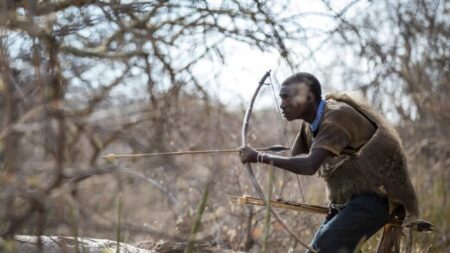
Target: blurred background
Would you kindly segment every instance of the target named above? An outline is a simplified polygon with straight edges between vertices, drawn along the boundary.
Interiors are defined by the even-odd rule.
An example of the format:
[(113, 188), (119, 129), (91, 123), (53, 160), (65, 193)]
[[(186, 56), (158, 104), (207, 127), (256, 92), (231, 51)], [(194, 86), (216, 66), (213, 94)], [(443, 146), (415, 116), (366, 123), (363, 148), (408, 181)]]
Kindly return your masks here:
[[(0, 235), (6, 240), (14, 235), (62, 235), (111, 239), (137, 245), (143, 242), (154, 243), (160, 240), (187, 241), (198, 214), (196, 210), (203, 199), (206, 204), (195, 239), (219, 248), (258, 253), (264, 248), (269, 252), (300, 252), (304, 249), (274, 222), (264, 227), (265, 208), (234, 205), (228, 195), (256, 195), (237, 153), (124, 159), (107, 162), (101, 156), (110, 153), (136, 153), (235, 148), (240, 145), (240, 130), (245, 110), (261, 76), (270, 68), (273, 88), (265, 87), (258, 96), (250, 125), (250, 146), (264, 147), (276, 144), (291, 145), (299, 128), (299, 122), (288, 123), (278, 115), (277, 105), (279, 85), (289, 75), (302, 70), (316, 75), (322, 84), (324, 92), (354, 90), (362, 92), (399, 130), (409, 159), (409, 171), (419, 198), (421, 217), (437, 225), (436, 233), (414, 235), (413, 252), (449, 252), (450, 200), (450, 142), (449, 138), (450, 106), (450, 2), (435, 0), (383, 0), (245, 1), (227, 0), (171, 1), (3, 0), (0, 6)], [(318, 176), (300, 176), (274, 169), (272, 196), (286, 200), (323, 205), (327, 204), (324, 184)], [(323, 218), (322, 215), (281, 211), (282, 218), (308, 243)], [(257, 165), (255, 171), (259, 182), (267, 192), (269, 166)], [(371, 253), (376, 246), (379, 234), (363, 246)]]

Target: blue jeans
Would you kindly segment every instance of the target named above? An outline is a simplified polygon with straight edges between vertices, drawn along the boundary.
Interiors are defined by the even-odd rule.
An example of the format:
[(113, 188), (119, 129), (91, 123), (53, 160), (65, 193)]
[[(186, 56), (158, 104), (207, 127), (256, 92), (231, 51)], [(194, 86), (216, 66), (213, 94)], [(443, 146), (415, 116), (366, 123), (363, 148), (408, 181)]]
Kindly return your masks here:
[[(312, 241), (311, 245), (314, 249), (318, 249), (320, 253), (352, 253), (358, 245), (369, 238), (385, 225), (390, 220), (388, 202), (386, 198), (377, 195), (373, 193), (365, 193), (354, 196), (348, 204), (339, 211), (335, 209), (330, 209), (330, 212), (325, 219), (316, 233)], [(310, 251), (305, 252), (310, 253)]]

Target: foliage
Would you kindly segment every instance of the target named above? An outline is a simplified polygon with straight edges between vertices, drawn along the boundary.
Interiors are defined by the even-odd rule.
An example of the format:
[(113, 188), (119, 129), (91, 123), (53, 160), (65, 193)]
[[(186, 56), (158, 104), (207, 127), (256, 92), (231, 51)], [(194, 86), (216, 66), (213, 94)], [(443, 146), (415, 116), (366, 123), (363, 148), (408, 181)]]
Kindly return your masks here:
[[(104, 237), (133, 242), (164, 239), (188, 241), (195, 222), (196, 239), (224, 248), (256, 252), (263, 247), (264, 209), (231, 205), (227, 195), (252, 194), (251, 187), (236, 155), (186, 156), (105, 162), (100, 157), (107, 153), (136, 153), (237, 147), (243, 108), (228, 108), (210, 94), (210, 90), (237, 45), (245, 45), (263, 52), (275, 52), (284, 60), (274, 78), (309, 67), (315, 69), (327, 90), (334, 83), (345, 84), (340, 89), (359, 89), (398, 126), (408, 153), (411, 175), (420, 197), (422, 216), (438, 226), (438, 232), (428, 235), (416, 235), (414, 249), (423, 253), (431, 246), (438, 251), (449, 250), (450, 205), (449, 200), (449, 158), (450, 86), (448, 4), (444, 1), (348, 1), (338, 9), (331, 1), (313, 1), (324, 8), (323, 12), (292, 13), (291, 1), (112, 1), (66, 0), (44, 1), (9, 0), (0, 2), (0, 232), (5, 241), (15, 234), (64, 234), (79, 237)], [(253, 117), (251, 146), (262, 147), (284, 142), (285, 136), (275, 111), (261, 110)], [(273, 196), (301, 202), (295, 176), (275, 169), (273, 181)], [(283, 211), (282, 216), (306, 240), (311, 238), (322, 217)], [(272, 222), (267, 240), (268, 252), (286, 252), (300, 248)], [(301, 180), (307, 203), (325, 204), (324, 185), (316, 176)], [(196, 216), (195, 210), (205, 191), (209, 194), (202, 215)], [(325, 18), (329, 24), (322, 30), (307, 20), (311, 17)], [(267, 181), (268, 168), (260, 165), (257, 169), (259, 182)], [(293, 138), (298, 128), (293, 124), (287, 126), (287, 137)], [(115, 207), (118, 195), (122, 196), (119, 215)], [(327, 67), (321, 60), (325, 54), (332, 59)], [(364, 246), (373, 250), (376, 241), (372, 240)]]

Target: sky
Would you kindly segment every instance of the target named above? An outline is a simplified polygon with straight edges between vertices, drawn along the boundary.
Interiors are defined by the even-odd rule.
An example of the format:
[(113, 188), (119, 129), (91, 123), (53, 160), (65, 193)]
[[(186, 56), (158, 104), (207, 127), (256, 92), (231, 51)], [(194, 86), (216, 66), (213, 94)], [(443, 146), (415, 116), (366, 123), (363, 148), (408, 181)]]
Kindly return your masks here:
[[(217, 84), (209, 87), (209, 90), (213, 95), (217, 99), (227, 106), (234, 107), (248, 104), (255, 90), (257, 83), (266, 71), (272, 70), (272, 79), (275, 84), (280, 84), (283, 80), (293, 73), (291, 69), (284, 62), (280, 62), (280, 57), (278, 51), (263, 52), (249, 46), (237, 43), (231, 43), (226, 47), (229, 49), (227, 53), (227, 64), (224, 66), (213, 66), (221, 69)], [(319, 80), (323, 80), (324, 67), (329, 64), (334, 59), (332, 54), (325, 50), (317, 50), (314, 62), (303, 61), (297, 71), (308, 72), (314, 74)], [(301, 0), (291, 2), (290, 13), (294, 14), (305, 12), (320, 12), (329, 13), (327, 7), (320, 1), (309, 1)], [(324, 30), (332, 29), (334, 24), (329, 17), (317, 16), (311, 16), (302, 19), (302, 23), (308, 27)], [(268, 88), (256, 102), (256, 108), (260, 108), (271, 106), (275, 103), (271, 90)], [(309, 54), (304, 47), (293, 44), (287, 46), (290, 52), (300, 55), (304, 55)], [(338, 0), (332, 2), (333, 9), (339, 10), (349, 3), (349, 1)], [(310, 47), (313, 49), (315, 44), (319, 44), (322, 38), (309, 38)], [(331, 86), (335, 89), (340, 89), (339, 85), (335, 84), (325, 84), (323, 88), (325, 93)], [(212, 66), (206, 64), (198, 66), (209, 71)], [(275, 85), (275, 89), (280, 87)], [(298, 43), (304, 43), (303, 40)], [(278, 96), (278, 90), (276, 92)]]

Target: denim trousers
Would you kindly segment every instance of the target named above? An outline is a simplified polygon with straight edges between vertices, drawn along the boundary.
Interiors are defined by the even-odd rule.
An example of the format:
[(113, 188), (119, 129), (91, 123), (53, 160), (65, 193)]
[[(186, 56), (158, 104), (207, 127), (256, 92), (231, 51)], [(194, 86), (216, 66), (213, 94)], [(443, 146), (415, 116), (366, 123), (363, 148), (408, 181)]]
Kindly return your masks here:
[[(386, 198), (377, 195), (373, 193), (365, 193), (354, 196), (341, 210), (331, 209), (327, 216), (316, 233), (311, 243), (312, 247), (322, 253), (352, 253), (361, 243), (369, 238), (385, 225), (390, 220), (388, 202)], [(305, 252), (310, 253), (310, 251)]]

